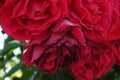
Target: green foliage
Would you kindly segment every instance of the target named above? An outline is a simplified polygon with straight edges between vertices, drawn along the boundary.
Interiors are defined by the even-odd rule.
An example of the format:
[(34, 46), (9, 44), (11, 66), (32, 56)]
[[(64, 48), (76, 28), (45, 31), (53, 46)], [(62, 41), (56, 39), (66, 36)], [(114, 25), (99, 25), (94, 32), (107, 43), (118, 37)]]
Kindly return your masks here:
[(3, 56), (5, 55), (16, 48), (22, 46), (22, 44), (20, 43), (15, 43), (17, 42), (13, 43), (9, 43), (5, 44), (4, 48), (5, 49), (1, 50), (0, 55)]
[(4, 78), (11, 75), (18, 70), (23, 66), (23, 62), (21, 61), (13, 67), (9, 72), (5, 74), (3, 78)]

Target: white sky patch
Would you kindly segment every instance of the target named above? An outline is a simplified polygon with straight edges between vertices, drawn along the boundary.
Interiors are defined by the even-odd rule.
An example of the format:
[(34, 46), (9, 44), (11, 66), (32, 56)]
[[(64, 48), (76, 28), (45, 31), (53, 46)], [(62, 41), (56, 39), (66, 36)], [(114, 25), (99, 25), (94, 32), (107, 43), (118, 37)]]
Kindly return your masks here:
[(8, 36), (7, 34), (2, 34), (2, 29), (0, 24), (0, 49), (3, 49), (4, 45), (5, 38), (6, 40)]
[(20, 47), (19, 47), (17, 48), (13, 51), (14, 53), (14, 55), (22, 54), (21, 53)]
[(9, 79), (11, 78), (7, 77), (3, 80), (11, 80)]
[(3, 49), (4, 44), (4, 40), (5, 40), (4, 36), (1, 31), (2, 31), (1, 26), (0, 24), (0, 49)]

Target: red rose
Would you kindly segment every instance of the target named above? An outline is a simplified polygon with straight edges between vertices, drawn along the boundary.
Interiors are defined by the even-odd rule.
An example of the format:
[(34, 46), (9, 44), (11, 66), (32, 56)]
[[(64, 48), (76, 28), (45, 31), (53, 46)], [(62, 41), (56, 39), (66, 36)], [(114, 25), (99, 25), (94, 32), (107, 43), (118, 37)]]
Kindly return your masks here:
[(0, 20), (1, 18), (1, 14), (3, 10), (2, 9), (4, 8), (2, 8), (4, 4), (4, 0), (0, 0)]
[(114, 54), (114, 52), (112, 48), (108, 42), (106, 45), (106, 41), (104, 44), (104, 42), (100, 43), (96, 43), (89, 41), (87, 41), (87, 45), (89, 46), (89, 52), (88, 56), (84, 57), (80, 56), (80, 58), (76, 63), (75, 61), (72, 65), (71, 63), (70, 70), (71, 72), (74, 76), (75, 77), (79, 80), (93, 80), (95, 78), (99, 78), (106, 74), (112, 67), (115, 64), (116, 60)]
[(93, 78), (93, 68), (91, 62), (84, 59), (80, 59), (80, 60), (74, 63), (70, 66), (70, 71), (72, 75), (76, 78), (78, 79), (76, 80), (92, 80)]
[(78, 24), (75, 24), (67, 20), (62, 20), (61, 22), (53, 26), (52, 27), (51, 25), (52, 29), (46, 32), (39, 36), (33, 36), (27, 46), (28, 50), (27, 51), (23, 56), (23, 59), (26, 65), (30, 66), (34, 64), (36, 64), (38, 68), (42, 71), (46, 71), (54, 73), (59, 69), (57, 68), (68, 68), (71, 72), (71, 74), (79, 80), (91, 80), (94, 78), (99, 78), (101, 77), (110, 70), (115, 63), (116, 61), (115, 56), (114, 58), (115, 53), (109, 43), (105, 41), (103, 41), (100, 43), (96, 43), (89, 40), (85, 39), (80, 27)]
[(31, 66), (35, 64), (42, 71), (46, 71), (54, 73), (59, 69), (57, 68), (66, 68), (70, 70), (71, 74), (72, 74), (79, 80), (91, 80), (95, 78), (99, 78), (101, 77), (110, 70), (115, 63), (119, 64), (120, 60), (120, 51), (119, 44), (120, 22), (119, 24), (120, 18), (119, 0), (112, 1), (114, 0), (0, 0), (1, 1), (0, 6), (0, 18), (3, 30), (9, 35), (18, 40), (29, 40), (28, 45), (27, 43), (26, 48), (27, 50), (23, 56), (23, 61), (24, 61), (26, 65)]
[(112, 20), (111, 27), (109, 30), (109, 31), (107, 35), (107, 39), (110, 40), (115, 40), (120, 39), (120, 34), (119, 36), (120, 32), (120, 4), (119, 0), (114, 0), (113, 7), (114, 5), (113, 10), (113, 16)]
[[(11, 36), (18, 40), (24, 40), (28, 39), (33, 35), (43, 34), (41, 33), (49, 29), (49, 26), (52, 25), (58, 21), (64, 18), (68, 13), (67, 5), (67, 1), (65, 0), (41, 0), (43, 1), (39, 0), (2, 0), (2, 17), (1, 22), (2, 20), (2, 27), (5, 32)], [(64, 12), (61, 11), (64, 10)], [(1, 8), (1, 3), (0, 6)], [(4, 1), (4, 5), (3, 3)]]
[(111, 41), (112, 45), (113, 45), (114, 51), (116, 51), (115, 55), (116, 59), (116, 62), (119, 66), (120, 64), (120, 39), (116, 40)]
[(80, 52), (85, 49), (85, 44), (84, 37), (79, 27), (79, 25), (73, 23), (67, 20), (62, 20), (61, 22), (53, 26), (52, 27), (51, 25), (52, 29), (46, 32), (41, 35), (32, 37), (30, 41), (27, 46), (28, 50), (27, 51), (23, 56), (23, 59), (26, 65), (27, 64), (29, 66), (36, 64), (39, 69), (43, 71), (48, 71), (53, 73), (57, 71), (59, 67), (60, 68), (65, 68), (69, 67), (69, 65), (73, 62), (78, 60), (80, 55), (85, 55), (87, 54)]
[(75, 18), (73, 19), (77, 21), (74, 21), (78, 23), (78, 22), (82, 25), (84, 34), (87, 38), (93, 41), (98, 42), (102, 40), (102, 38), (106, 36), (111, 25), (112, 17), (112, 9), (113, 11), (112, 6), (113, 8), (112, 3), (112, 1), (106, 0), (69, 0), (69, 5), (72, 18)]

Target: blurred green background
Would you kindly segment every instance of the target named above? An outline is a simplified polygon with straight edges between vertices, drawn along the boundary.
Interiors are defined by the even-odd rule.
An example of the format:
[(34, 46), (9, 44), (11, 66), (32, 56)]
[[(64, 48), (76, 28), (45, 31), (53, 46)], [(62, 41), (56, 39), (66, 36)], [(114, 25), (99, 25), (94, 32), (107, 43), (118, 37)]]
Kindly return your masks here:
[[(35, 66), (31, 67), (26, 67), (22, 61), (21, 58), (24, 51), (22, 50), (22, 46), (25, 45), (25, 42), (19, 42), (8, 36), (1, 30), (3, 29), (0, 29), (0, 80), (75, 80), (77, 79), (73, 78), (67, 70), (61, 70), (61, 69), (55, 74), (51, 74), (46, 72), (42, 72), (38, 70)], [(116, 65), (115, 65), (107, 74), (100, 79), (94, 79), (97, 80), (120, 80), (120, 67)]]

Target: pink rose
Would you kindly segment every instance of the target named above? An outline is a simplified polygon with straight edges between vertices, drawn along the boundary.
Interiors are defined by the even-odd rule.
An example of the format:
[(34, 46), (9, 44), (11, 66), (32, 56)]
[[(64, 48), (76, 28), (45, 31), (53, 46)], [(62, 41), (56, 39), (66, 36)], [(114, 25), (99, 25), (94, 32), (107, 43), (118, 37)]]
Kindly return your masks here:
[[(18, 40), (25, 40), (30, 39), (31, 36), (36, 35), (44, 33), (43, 32), (48, 30), (50, 25), (54, 25), (57, 22), (64, 18), (68, 13), (67, 5), (67, 1), (65, 0), (43, 0), (45, 1), (37, 0), (2, 0), (2, 4), (0, 2), (0, 8), (1, 6), (2, 5), (2, 12), (1, 16), (2, 26), (3, 30), (8, 34)], [(61, 11), (64, 10), (64, 12)]]

